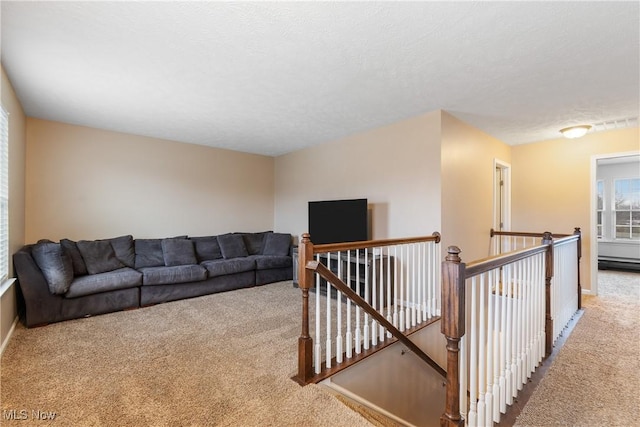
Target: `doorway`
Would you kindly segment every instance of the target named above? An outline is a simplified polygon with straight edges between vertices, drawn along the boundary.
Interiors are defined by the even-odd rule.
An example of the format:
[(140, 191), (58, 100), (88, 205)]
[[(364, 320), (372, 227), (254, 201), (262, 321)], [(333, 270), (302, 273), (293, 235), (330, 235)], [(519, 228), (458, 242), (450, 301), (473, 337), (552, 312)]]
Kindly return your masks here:
[[(494, 159), (494, 170), (493, 213), (493, 229), (496, 231), (510, 231), (511, 223), (511, 212), (510, 171), (511, 165), (498, 159)], [(502, 239), (497, 238), (495, 242), (495, 249), (497, 254), (509, 249), (500, 247)]]
[(628, 228), (631, 238), (637, 234), (634, 220), (637, 216), (637, 212), (631, 212), (632, 221), (624, 222), (624, 212), (620, 212), (620, 206), (616, 207), (617, 191), (616, 182), (623, 185), (626, 180), (639, 178), (638, 157), (640, 152), (626, 152), (592, 156), (591, 167), (590, 240), (591, 282), (592, 286), (591, 294), (598, 295), (598, 280), (599, 264), (602, 259), (603, 265), (610, 263), (616, 264), (622, 261), (640, 261), (640, 240), (625, 238), (624, 233)]

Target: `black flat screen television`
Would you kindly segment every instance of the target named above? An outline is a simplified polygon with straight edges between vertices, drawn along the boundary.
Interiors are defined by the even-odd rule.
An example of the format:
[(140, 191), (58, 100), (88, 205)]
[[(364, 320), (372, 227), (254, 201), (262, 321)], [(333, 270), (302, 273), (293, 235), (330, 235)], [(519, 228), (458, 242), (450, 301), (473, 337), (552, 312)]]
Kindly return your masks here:
[(321, 244), (347, 242), (362, 241), (368, 240), (368, 206), (367, 199), (351, 199), (347, 200), (310, 201), (308, 205), (308, 228), (311, 239), (314, 244)]

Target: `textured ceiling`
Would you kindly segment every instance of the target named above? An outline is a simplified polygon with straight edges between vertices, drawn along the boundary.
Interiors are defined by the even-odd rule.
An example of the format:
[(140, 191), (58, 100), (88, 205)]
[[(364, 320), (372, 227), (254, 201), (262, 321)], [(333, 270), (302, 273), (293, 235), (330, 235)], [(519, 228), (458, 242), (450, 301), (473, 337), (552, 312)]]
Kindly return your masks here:
[(268, 155), (278, 155), (435, 110), (442, 109), (511, 145), (559, 137), (558, 129), (575, 124), (620, 121), (637, 125), (640, 100), (640, 2), (631, 2), (261, 2), (16, 2), (1, 1), (1, 61), (28, 116), (111, 130)]

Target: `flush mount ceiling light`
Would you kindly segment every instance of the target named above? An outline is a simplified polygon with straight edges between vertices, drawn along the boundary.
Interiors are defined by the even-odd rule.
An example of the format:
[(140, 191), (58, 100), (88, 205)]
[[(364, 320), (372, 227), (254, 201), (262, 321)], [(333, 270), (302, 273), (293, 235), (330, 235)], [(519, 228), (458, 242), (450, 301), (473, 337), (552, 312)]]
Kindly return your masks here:
[(576, 125), (578, 126), (573, 126), (561, 129), (560, 132), (567, 138), (573, 139), (581, 137), (585, 135), (592, 127), (591, 125)]

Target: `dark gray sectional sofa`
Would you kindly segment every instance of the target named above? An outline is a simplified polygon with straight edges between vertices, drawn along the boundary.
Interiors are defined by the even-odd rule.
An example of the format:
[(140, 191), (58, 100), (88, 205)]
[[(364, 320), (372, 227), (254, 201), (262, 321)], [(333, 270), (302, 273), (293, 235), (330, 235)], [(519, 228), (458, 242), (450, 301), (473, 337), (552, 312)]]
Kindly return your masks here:
[(292, 279), (291, 234), (262, 232), (258, 233), (230, 233), (217, 236), (195, 237), (182, 236), (160, 239), (135, 239), (130, 235), (107, 239), (77, 242), (66, 239), (59, 242), (43, 241), (24, 247), (13, 255), (14, 269), (19, 285), (19, 300), (24, 324), (28, 327), (155, 304), (165, 302)]

